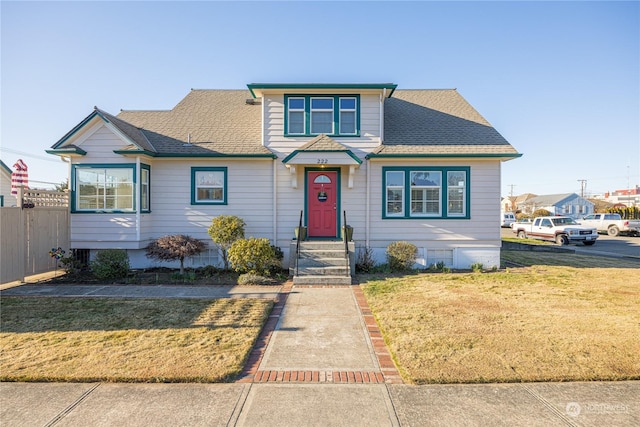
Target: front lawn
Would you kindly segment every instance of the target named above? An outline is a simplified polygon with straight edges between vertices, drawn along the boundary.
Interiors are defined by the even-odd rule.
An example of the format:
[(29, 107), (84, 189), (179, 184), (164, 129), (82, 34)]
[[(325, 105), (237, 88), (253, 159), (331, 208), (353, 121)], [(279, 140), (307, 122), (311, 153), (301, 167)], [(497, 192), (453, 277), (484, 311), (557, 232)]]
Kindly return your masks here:
[(640, 289), (637, 278), (638, 262), (554, 253), (550, 254), (513, 252), (504, 254), (511, 262), (524, 266), (491, 273), (430, 273), (391, 278), (360, 276), (363, 290), (401, 373), (406, 381), (417, 384), (434, 383), (613, 380), (640, 379)]
[(273, 305), (269, 300), (245, 299), (200, 300), (192, 299), (162, 299), (25, 298), (3, 297), (0, 315), (0, 381), (108, 381), (131, 382), (222, 382), (231, 380), (239, 373)]

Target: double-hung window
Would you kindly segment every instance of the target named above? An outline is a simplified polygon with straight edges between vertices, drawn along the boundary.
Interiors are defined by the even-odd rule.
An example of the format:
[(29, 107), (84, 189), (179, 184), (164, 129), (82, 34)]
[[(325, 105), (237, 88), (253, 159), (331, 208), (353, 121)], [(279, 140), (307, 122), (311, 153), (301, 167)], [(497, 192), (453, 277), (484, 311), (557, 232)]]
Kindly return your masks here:
[(135, 170), (135, 164), (103, 164), (101, 165), (72, 165), (72, 212), (135, 212), (136, 207), (135, 200), (136, 191)]
[(140, 208), (142, 212), (150, 212), (150, 166), (142, 164), (140, 172), (141, 172), (140, 193)]
[(440, 219), (469, 218), (469, 167), (383, 167), (383, 175), (384, 205), (383, 218), (435, 218)]
[(405, 171), (387, 171), (385, 176), (386, 180), (386, 216), (404, 216), (404, 189)]
[(311, 98), (310, 122), (311, 132), (313, 134), (333, 134), (333, 127), (334, 123), (333, 119), (334, 113), (334, 102), (333, 98)]
[(411, 216), (441, 216), (441, 171), (410, 171), (411, 192)]
[(357, 94), (345, 96), (339, 95), (285, 95), (285, 136), (312, 136), (322, 134), (334, 136), (359, 136), (360, 130), (360, 118), (359, 114), (360, 98)]
[(191, 204), (227, 204), (227, 167), (191, 167)]
[(305, 98), (292, 97), (288, 99), (287, 104), (289, 113), (288, 120), (288, 125), (287, 134), (305, 134)]
[(339, 101), (340, 101), (340, 107), (339, 124), (340, 128), (339, 133), (342, 135), (352, 134), (356, 134), (357, 129), (356, 125), (357, 111), (357, 102), (356, 98), (352, 97), (341, 97)]

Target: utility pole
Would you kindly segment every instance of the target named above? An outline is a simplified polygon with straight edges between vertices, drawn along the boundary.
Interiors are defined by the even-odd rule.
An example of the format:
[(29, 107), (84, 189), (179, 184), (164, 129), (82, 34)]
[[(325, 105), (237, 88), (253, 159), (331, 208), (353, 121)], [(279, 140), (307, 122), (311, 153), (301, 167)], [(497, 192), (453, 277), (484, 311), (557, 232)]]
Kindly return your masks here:
[(510, 197), (513, 197), (513, 190), (516, 185), (512, 184), (508, 185), (510, 188), (510, 194), (509, 192)]
[(581, 183), (581, 197), (583, 197), (584, 199), (586, 185), (587, 181), (588, 180), (582, 179), (576, 180)]

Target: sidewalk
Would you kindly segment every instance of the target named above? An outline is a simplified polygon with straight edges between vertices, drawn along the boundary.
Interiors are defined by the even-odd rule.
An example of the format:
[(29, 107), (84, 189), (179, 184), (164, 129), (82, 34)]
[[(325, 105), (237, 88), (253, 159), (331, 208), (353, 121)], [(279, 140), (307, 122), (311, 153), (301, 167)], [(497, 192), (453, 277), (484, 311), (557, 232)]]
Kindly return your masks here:
[[(415, 386), (402, 384), (358, 286), (334, 287), (292, 286), (287, 283), (277, 297), (278, 301), (241, 378), (234, 384), (212, 384), (0, 383), (0, 423), (4, 426), (263, 426), (412, 426), (447, 425), (598, 426), (602, 425), (631, 426), (640, 425), (640, 382), (549, 383)], [(155, 297), (189, 297), (218, 298), (246, 296), (272, 298), (276, 296), (274, 289), (234, 288), (200, 291), (183, 287), (163, 286), (153, 290)], [(141, 296), (137, 286), (109, 287), (55, 286), (60, 293), (69, 296), (73, 287), (77, 294), (88, 296)], [(1, 291), (2, 297), (19, 293), (35, 296), (54, 295), (55, 291), (43, 286), (24, 286)]]

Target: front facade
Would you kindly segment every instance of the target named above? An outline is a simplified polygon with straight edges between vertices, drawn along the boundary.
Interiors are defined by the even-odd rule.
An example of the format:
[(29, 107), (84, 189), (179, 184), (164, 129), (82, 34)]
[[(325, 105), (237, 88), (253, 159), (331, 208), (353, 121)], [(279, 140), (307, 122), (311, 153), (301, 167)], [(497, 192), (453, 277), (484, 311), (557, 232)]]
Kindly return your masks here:
[(455, 268), (465, 268), (478, 261), (487, 266), (499, 265), (500, 233), (495, 220), (500, 211), (500, 163), (521, 155), (476, 111), (454, 90), (396, 90), (396, 84), (248, 84), (248, 90), (192, 90), (176, 107), (167, 111), (122, 111), (117, 117), (97, 109), (47, 151), (66, 158), (70, 161), (71, 213), (71, 248), (93, 251), (108, 248), (127, 248), (133, 267), (151, 266), (143, 250), (153, 239), (170, 234), (188, 234), (209, 243), (210, 251), (188, 261), (194, 266), (221, 264), (207, 230), (215, 215), (236, 215), (245, 220), (247, 237), (265, 237), (285, 252), (285, 263), (294, 232), (301, 219), (310, 239), (325, 240), (339, 239), (343, 225), (352, 226), (356, 250), (369, 247), (381, 263), (388, 243), (401, 240), (412, 241), (419, 249), (418, 264), (425, 267), (440, 262)]

